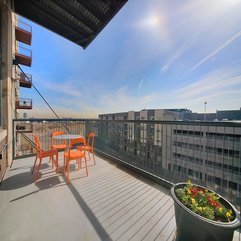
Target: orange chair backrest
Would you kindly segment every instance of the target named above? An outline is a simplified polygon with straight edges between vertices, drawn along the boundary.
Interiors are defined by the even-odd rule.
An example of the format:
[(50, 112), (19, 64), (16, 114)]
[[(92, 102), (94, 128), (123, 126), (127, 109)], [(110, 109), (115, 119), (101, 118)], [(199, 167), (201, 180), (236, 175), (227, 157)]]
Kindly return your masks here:
[[(80, 138), (72, 139), (70, 142), (69, 148), (68, 155), (70, 155), (70, 152), (73, 146), (75, 145), (79, 145), (80, 144), (82, 146), (86, 146), (86, 143), (85, 138), (81, 137)], [(83, 151), (85, 155), (85, 148)]]
[(70, 143), (70, 148), (69, 148), (70, 150), (73, 146), (73, 145), (77, 144), (81, 144), (85, 146), (86, 144), (85, 138), (81, 137), (73, 139), (72, 139)]
[(90, 132), (88, 136), (87, 145), (88, 146), (92, 146), (93, 148), (94, 144), (94, 135), (95, 137), (94, 132)]
[[(52, 133), (51, 144), (52, 145), (54, 145), (54, 140), (53, 137), (55, 136), (62, 135), (65, 133), (62, 131), (55, 131)], [(66, 144), (66, 141), (63, 141), (63, 144)]]
[(35, 135), (34, 138), (35, 143), (37, 151), (37, 152), (42, 153), (41, 144), (39, 140), (38, 136)]
[(54, 131), (52, 135), (52, 136), (63, 135), (65, 133), (62, 131)]

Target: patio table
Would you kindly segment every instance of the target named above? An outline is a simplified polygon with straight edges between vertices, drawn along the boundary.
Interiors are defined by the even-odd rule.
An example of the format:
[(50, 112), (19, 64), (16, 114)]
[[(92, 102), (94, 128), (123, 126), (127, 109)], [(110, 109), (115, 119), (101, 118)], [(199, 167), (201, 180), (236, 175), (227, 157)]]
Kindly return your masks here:
[(70, 140), (82, 137), (81, 135), (73, 134), (65, 134), (61, 135), (58, 135), (53, 137), (53, 139), (62, 140), (67, 140), (65, 141), (70, 142)]
[[(66, 151), (68, 151), (69, 145), (71, 140), (83, 137), (83, 136), (75, 134), (65, 134), (61, 135), (53, 136), (53, 139), (60, 140), (66, 140)], [(59, 171), (59, 172), (63, 172), (62, 171), (63, 166)]]

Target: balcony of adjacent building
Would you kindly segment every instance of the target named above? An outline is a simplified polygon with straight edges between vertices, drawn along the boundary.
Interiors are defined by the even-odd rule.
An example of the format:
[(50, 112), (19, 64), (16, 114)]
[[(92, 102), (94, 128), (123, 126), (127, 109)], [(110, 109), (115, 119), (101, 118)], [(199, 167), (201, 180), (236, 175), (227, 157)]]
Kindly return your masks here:
[(19, 64), (24, 65), (30, 67), (31, 67), (32, 61), (32, 51), (29, 49), (25, 48), (21, 46), (17, 46), (15, 54), (15, 60), (16, 64)]
[(16, 125), (16, 134), (19, 133), (32, 133), (33, 131), (33, 124), (28, 122), (27, 120), (26, 122), (24, 122), (18, 125)]
[(31, 45), (32, 37), (32, 27), (28, 24), (20, 20), (16, 20), (17, 24), (15, 27), (15, 34), (16, 40), (26, 44), (29, 45)]
[(32, 86), (32, 75), (30, 74), (26, 74), (22, 72), (17, 72), (16, 75), (16, 80), (19, 81), (19, 85), (20, 87), (31, 88)]
[[(164, 135), (159, 135), (161, 145), (157, 146), (153, 145), (153, 138), (146, 137), (145, 144), (141, 139), (136, 137), (140, 125), (139, 121), (126, 121), (127, 129), (132, 128), (133, 132), (131, 139), (129, 134), (119, 131), (121, 121), (110, 121), (109, 129), (106, 133), (106, 121), (102, 120), (64, 119), (59, 120), (49, 119), (25, 119), (20, 120), (13, 120), (13, 155), (14, 161), (12, 166), (8, 171), (0, 188), (0, 199), (1, 205), (0, 210), (2, 215), (0, 221), (1, 235), (10, 239), (17, 237), (22, 240), (101, 240), (150, 240), (171, 241), (175, 240), (176, 224), (173, 203), (169, 190), (172, 183), (187, 179), (188, 174), (179, 172), (182, 168), (175, 171), (175, 164), (184, 166), (185, 160), (174, 159), (168, 148), (161, 148), (168, 141), (172, 142), (176, 137), (174, 130), (181, 122), (158, 122), (158, 125), (162, 124), (163, 133), (168, 130), (168, 138)], [(68, 186), (62, 173), (56, 174), (48, 158), (42, 165), (40, 178), (35, 183), (31, 171), (34, 161), (35, 148), (31, 145), (34, 135), (39, 135), (43, 149), (49, 148), (52, 131), (61, 130), (68, 134), (66, 126), (71, 133), (76, 133), (86, 136), (92, 129), (96, 135), (95, 139), (96, 166), (92, 159), (88, 162), (89, 176), (86, 177), (85, 168), (75, 171), (75, 165), (71, 165), (71, 181)], [(221, 190), (214, 178), (207, 176), (206, 185), (226, 195), (232, 202), (238, 199), (240, 194), (237, 189), (221, 182)], [(227, 124), (224, 128), (224, 135), (230, 132), (235, 133), (239, 138), (234, 140), (235, 143), (241, 139), (240, 124)], [(25, 125), (32, 124), (32, 133), (19, 133), (16, 127)], [(189, 173), (194, 183), (200, 181), (200, 176), (194, 171)], [(132, 138), (137, 144), (138, 152), (133, 151), (134, 147), (127, 150), (124, 146), (131, 146)], [(234, 232), (233, 241), (241, 241), (240, 229)], [(59, 153), (61, 167), (63, 164), (63, 152)], [(197, 129), (202, 129), (202, 123), (194, 123)], [(205, 168), (212, 170), (212, 175), (215, 175), (215, 166)], [(199, 162), (197, 170), (201, 170), (204, 163)], [(142, 121), (148, 126), (154, 123)], [(234, 181), (230, 175), (230, 183)]]
[(19, 99), (16, 99), (16, 103), (15, 105), (16, 109), (32, 109), (32, 99), (21, 98), (17, 98)]

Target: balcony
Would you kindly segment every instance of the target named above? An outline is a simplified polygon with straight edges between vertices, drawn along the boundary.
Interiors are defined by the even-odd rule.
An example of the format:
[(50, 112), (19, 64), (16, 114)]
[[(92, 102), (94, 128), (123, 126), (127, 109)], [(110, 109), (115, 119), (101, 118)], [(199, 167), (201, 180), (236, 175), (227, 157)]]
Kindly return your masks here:
[(29, 45), (31, 45), (32, 37), (32, 27), (24, 22), (23, 22), (19, 20), (17, 20), (17, 26), (15, 26), (15, 32), (16, 40), (26, 44)]
[(48, 163), (44, 167), (41, 172), (42, 176), (38, 182), (34, 183), (30, 170), (34, 162), (34, 158), (26, 158), (14, 162), (13, 166), (8, 173), (8, 177), (4, 180), (1, 186), (0, 192), (5, 192), (4, 198), (1, 207), (1, 217), (0, 224), (2, 237), (7, 237), (14, 240), (14, 236), (22, 240), (49, 240), (53, 241), (66, 240), (127, 240), (131, 238), (138, 240), (141, 236), (147, 240), (153, 240), (156, 236), (160, 240), (172, 240), (175, 230), (175, 223), (173, 203), (168, 191), (151, 183), (123, 170), (118, 166), (112, 164), (98, 157), (95, 167), (92, 162), (89, 162), (89, 176), (85, 177), (84, 171), (76, 173), (72, 172), (72, 181), (68, 187), (62, 175), (56, 175)]
[(23, 47), (18, 47), (17, 50), (19, 51), (15, 52), (15, 59), (16, 63), (27, 66), (31, 67), (32, 61), (32, 51), (29, 49), (27, 49)]
[[(86, 177), (84, 168), (77, 172), (71, 171), (71, 183), (67, 186), (64, 177), (60, 174), (57, 175), (51, 167), (51, 164), (45, 161), (41, 173), (41, 177), (35, 184), (30, 171), (34, 161), (34, 157), (32, 157), (15, 160), (11, 168), (8, 172), (0, 187), (1, 216), (0, 223), (2, 237), (7, 237), (11, 240), (44, 240), (48, 241), (75, 240), (95, 241), (100, 240), (149, 240), (172, 241), (175, 235), (176, 226), (174, 212), (173, 202), (167, 189), (143, 178), (123, 167), (107, 159), (103, 159), (99, 155), (96, 159), (96, 165), (91, 161), (88, 162), (90, 176)], [(241, 241), (240, 232), (236, 231), (234, 235), (233, 241)], [(60, 153), (60, 159), (64, 156)]]
[(31, 123), (25, 122), (27, 123), (23, 123), (21, 124), (16, 126), (16, 133), (32, 133), (33, 131), (33, 124)]
[(28, 76), (24, 76), (26, 75), (24, 73), (20, 72), (17, 72), (16, 76), (16, 80), (20, 81), (19, 82), (20, 87), (31, 88), (32, 86), (32, 75), (28, 74), (26, 74)]
[[(204, 160), (200, 161), (202, 156), (206, 156), (206, 148), (200, 151), (199, 161), (189, 165), (191, 159), (181, 155), (172, 156), (170, 147), (175, 149), (176, 138), (175, 129), (179, 124), (184, 129), (189, 127), (185, 123), (175, 122), (160, 122), (164, 134), (169, 130), (167, 139), (165, 135), (159, 135), (157, 144), (162, 142), (162, 146), (156, 146), (152, 138), (146, 138), (145, 143), (133, 133), (131, 137), (118, 129), (123, 121), (88, 120), (78, 119), (64, 119), (60, 120), (50, 119), (27, 119), (32, 125), (32, 133), (20, 133), (14, 132), (13, 154), (14, 160), (13, 166), (8, 172), (0, 188), (4, 195), (0, 195), (2, 217), (0, 222), (3, 237), (19, 237), (23, 240), (149, 240), (174, 240), (176, 228), (173, 203), (168, 192), (171, 184), (189, 178), (194, 182), (204, 184), (220, 193), (230, 200), (240, 211), (240, 183), (235, 184), (236, 180), (235, 175), (230, 175), (226, 180), (216, 177), (216, 165), (206, 165)], [(35, 184), (30, 173), (34, 160), (34, 149), (30, 143), (36, 133), (40, 138), (43, 150), (50, 146), (50, 135), (56, 129), (65, 131), (65, 125), (73, 133), (78, 133), (84, 136), (92, 129), (96, 135), (96, 140), (97, 166), (88, 161), (90, 175), (86, 178), (84, 168), (77, 172), (71, 172), (71, 184), (67, 186), (62, 174), (57, 175), (46, 160), (41, 171), (41, 177)], [(236, 133), (235, 140), (241, 139), (241, 125), (236, 123), (209, 123), (209, 125), (227, 125), (225, 134)], [(209, 131), (205, 123), (194, 122), (193, 125), (204, 132)], [(135, 131), (139, 129), (140, 121), (125, 121), (126, 125), (131, 125)], [(22, 125), (27, 121), (26, 120), (13, 120), (13, 127), (15, 131), (17, 126)], [(237, 230), (234, 236), (233, 241), (241, 241), (241, 233)], [(197, 147), (184, 142), (181, 148), (192, 147)], [(112, 122), (106, 131), (106, 122)], [(200, 144), (205, 136), (199, 136)], [(134, 139), (136, 145), (128, 145)], [(147, 125), (152, 124), (147, 121), (142, 121)], [(61, 152), (59, 158), (64, 158)], [(191, 132), (188, 137), (193, 138)]]
[(15, 103), (16, 109), (32, 109), (32, 101), (33, 100), (29, 99), (20, 98), (16, 100), (16, 105)]

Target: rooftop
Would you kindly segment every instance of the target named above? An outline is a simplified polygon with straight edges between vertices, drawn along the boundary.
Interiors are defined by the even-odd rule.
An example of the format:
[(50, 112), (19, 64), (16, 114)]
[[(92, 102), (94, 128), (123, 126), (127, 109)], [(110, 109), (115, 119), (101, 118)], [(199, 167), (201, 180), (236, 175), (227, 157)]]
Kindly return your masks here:
[[(7, 172), (0, 188), (0, 210), (1, 214), (0, 225), (0, 240), (43, 240), (47, 241), (74, 240), (149, 240), (173, 241), (175, 233), (175, 219), (173, 202), (168, 190), (141, 177), (118, 165), (111, 161), (102, 159), (97, 156), (95, 165), (89, 160), (89, 176), (85, 177), (85, 170), (75, 171), (71, 171), (71, 182), (68, 186), (60, 173), (57, 176), (46, 158), (41, 171), (41, 177), (35, 184), (30, 171), (34, 161), (34, 157), (15, 160), (12, 166)], [(241, 233), (236, 231), (233, 240), (237, 241), (241, 239)]]

